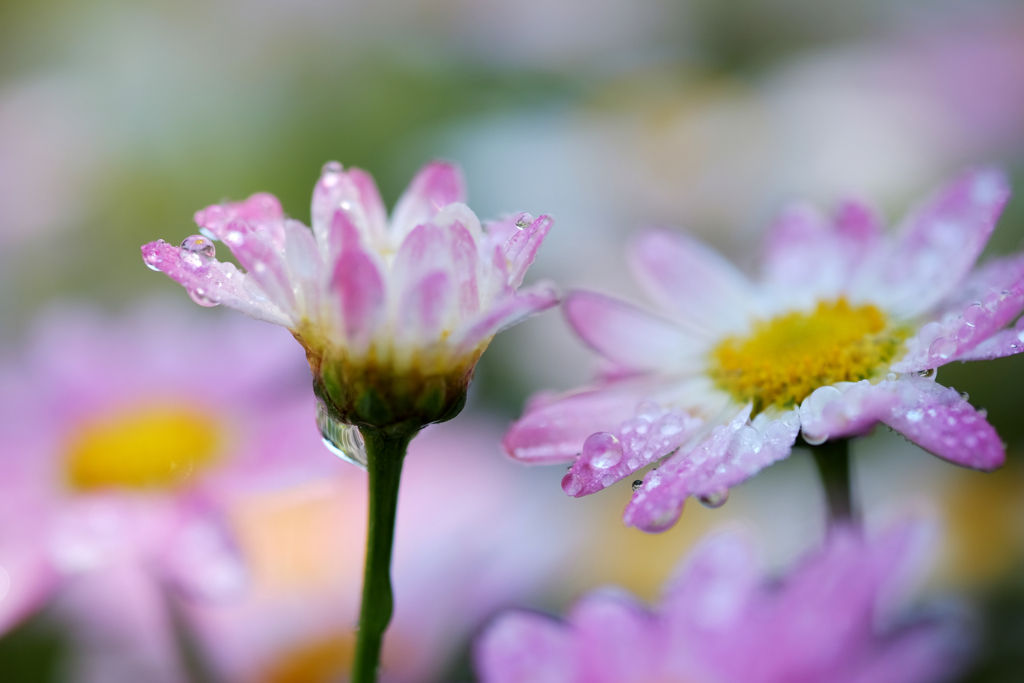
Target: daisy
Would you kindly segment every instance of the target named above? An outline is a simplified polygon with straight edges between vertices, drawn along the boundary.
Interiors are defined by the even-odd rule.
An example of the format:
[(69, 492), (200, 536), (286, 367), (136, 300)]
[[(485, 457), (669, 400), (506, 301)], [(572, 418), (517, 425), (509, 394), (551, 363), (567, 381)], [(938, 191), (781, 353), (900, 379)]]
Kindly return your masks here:
[(503, 440), (508, 454), (525, 463), (573, 462), (561, 485), (573, 497), (596, 492), (656, 462), (658, 466), (633, 483), (635, 492), (623, 515), (626, 523), (650, 532), (674, 525), (688, 496), (698, 496), (713, 505), (723, 502), (729, 490), (790, 453), (799, 433), (809, 445), (861, 435), (882, 422), (933, 454), (963, 466), (989, 471), (1003, 464), (1005, 447), (985, 417), (954, 390), (936, 383), (936, 368), (950, 362), (996, 358), (1024, 351), (1022, 322), (1008, 328), (1024, 307), (1024, 256), (1016, 255), (974, 267), (1010, 194), (1003, 174), (982, 168), (965, 173), (917, 209), (894, 234), (885, 234), (876, 216), (862, 204), (848, 203), (830, 220), (804, 206), (786, 212), (768, 234), (761, 277), (755, 283), (719, 255), (683, 234), (664, 231), (646, 232), (634, 245), (631, 262), (638, 280), (658, 306), (657, 314), (590, 291), (571, 293), (565, 304), (566, 317), (579, 336), (608, 362), (605, 373), (596, 385), (559, 396), (543, 395), (534, 399)]

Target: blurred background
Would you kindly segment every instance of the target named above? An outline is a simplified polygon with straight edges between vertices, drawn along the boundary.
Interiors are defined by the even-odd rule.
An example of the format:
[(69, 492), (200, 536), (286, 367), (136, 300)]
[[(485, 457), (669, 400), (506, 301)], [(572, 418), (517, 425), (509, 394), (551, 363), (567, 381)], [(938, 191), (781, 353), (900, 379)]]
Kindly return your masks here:
[[(834, 4), (805, 0), (598, 0), (441, 0), (347, 1), (190, 0), (160, 5), (108, 0), (35, 2), (0, 2), (0, 344), (7, 359), (25, 356), (39, 315), (53, 306), (84, 304), (115, 317), (140, 308), (196, 309), (178, 285), (143, 268), (138, 246), (159, 237), (175, 243), (195, 231), (190, 216), (206, 205), (263, 191), (277, 194), (289, 215), (308, 223), (310, 193), (325, 160), (370, 170), (391, 206), (421, 163), (436, 156), (459, 162), (468, 179), (471, 207), (483, 218), (522, 211), (553, 214), (557, 222), (529, 276), (640, 300), (624, 262), (629, 236), (643, 226), (666, 225), (694, 232), (752, 271), (764, 228), (779, 209), (798, 198), (829, 207), (845, 197), (867, 198), (893, 222), (942, 179), (973, 163), (997, 163), (1009, 172), (1020, 196), (1024, 189), (1024, 5), (1008, 0), (852, 0)], [(543, 389), (567, 389), (587, 380), (596, 360), (575, 341), (558, 312), (549, 312), (499, 336), (481, 361), (469, 411), (456, 422), (484, 425), (459, 445), (432, 453), (455, 480), (433, 504), (461, 512), (438, 542), (395, 571), (415, 576), (427, 563), (441, 576), (457, 545), (471, 545), (488, 568), (507, 555), (536, 559), (545, 572), (526, 581), (520, 571), (487, 574), (494, 600), (469, 600), (486, 607), (448, 610), (444, 640), (407, 680), (468, 680), (471, 634), (500, 606), (515, 604), (559, 612), (584, 590), (614, 582), (650, 601), (691, 543), (716, 527), (740, 526), (759, 541), (769, 567), (782, 568), (822, 539), (823, 504), (810, 459), (801, 452), (741, 488), (717, 511), (691, 505), (676, 529), (654, 537), (623, 527), (619, 515), (630, 494), (628, 484), (589, 499), (569, 500), (558, 490), (562, 471), (522, 469), (504, 461), (495, 443), (530, 394)], [(938, 381), (968, 392), (1008, 443), (1008, 467), (990, 476), (952, 467), (883, 430), (855, 445), (857, 481), (869, 526), (913, 512), (938, 517), (944, 537), (927, 592), (963, 597), (977, 609), (985, 636), (978, 661), (964, 681), (1024, 681), (1024, 356), (942, 369)], [(0, 681), (69, 681), (82, 624), (45, 605), (0, 639)], [(347, 562), (361, 562), (361, 507), (345, 512), (294, 512), (319, 518)], [(503, 548), (496, 526), (476, 522), (489, 476), (514, 488), (497, 517), (516, 518), (516, 545)], [(270, 525), (244, 522), (264, 509), (250, 499), (230, 519), (257, 556), (316, 552), (260, 539)], [(1024, 200), (1017, 196), (1004, 215), (985, 256), (1024, 248)], [(204, 633), (229, 630), (236, 616), (194, 615), (196, 648), (202, 651)], [(428, 468), (413, 468), (405, 485), (431, 487)], [(487, 461), (481, 474), (448, 452)], [(273, 681), (334, 680), (290, 673)], [(216, 309), (197, 313), (214, 318), (241, 315)]]

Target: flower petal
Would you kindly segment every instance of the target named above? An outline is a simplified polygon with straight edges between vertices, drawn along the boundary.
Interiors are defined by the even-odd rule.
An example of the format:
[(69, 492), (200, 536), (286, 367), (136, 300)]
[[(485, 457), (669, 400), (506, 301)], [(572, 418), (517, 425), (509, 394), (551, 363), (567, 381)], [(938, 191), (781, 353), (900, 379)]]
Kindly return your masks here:
[(365, 347), (383, 322), (386, 309), (386, 294), (384, 282), (381, 272), (374, 260), (366, 251), (356, 246), (349, 246), (344, 249), (336, 262), (331, 284), (331, 289), (337, 297), (340, 309), (343, 331), (353, 348), (358, 349)]
[(687, 325), (716, 337), (726, 332), (741, 331), (748, 325), (751, 310), (752, 288), (747, 278), (718, 253), (685, 235), (662, 230), (645, 233), (635, 242), (631, 251), (631, 264), (636, 278), (648, 293), (661, 307), (678, 315)]
[[(317, 242), (323, 252), (331, 259), (336, 258), (338, 245), (331, 242), (337, 238), (336, 231), (339, 212), (369, 244), (376, 246), (386, 246), (387, 237), (380, 222), (379, 212), (383, 210), (379, 196), (373, 188), (367, 186), (368, 175), (355, 169), (346, 173), (338, 162), (326, 163), (314, 188), (311, 206), (311, 227)], [(364, 206), (364, 200), (370, 202), (371, 206)]]
[(969, 351), (957, 356), (956, 361), (990, 360), (1018, 354), (1024, 351), (1024, 318), (1021, 318), (1013, 328), (1000, 331)]
[(537, 252), (553, 224), (553, 220), (548, 215), (541, 215), (526, 227), (516, 231), (502, 247), (504, 253), (509, 262), (509, 279), (508, 284), (515, 289), (520, 286), (527, 270), (533, 262)]
[(468, 353), (499, 332), (530, 316), (557, 305), (560, 296), (552, 283), (540, 282), (531, 287), (519, 290), (514, 296), (493, 306), (463, 331), (452, 336), (450, 343), (457, 348), (459, 353)]
[(1009, 196), (1009, 187), (1004, 175), (995, 169), (980, 169), (968, 172), (941, 190), (905, 222), (891, 251), (869, 275), (872, 290), (887, 309), (905, 317), (912, 317), (933, 307), (950, 293), (966, 276), (984, 247)]
[(995, 429), (955, 390), (925, 379), (915, 378), (902, 378), (894, 383), (899, 393), (899, 402), (881, 421), (926, 450), (953, 463), (979, 470), (994, 470), (1005, 462), (1005, 449)]
[(882, 419), (899, 401), (898, 393), (894, 389), (894, 382), (885, 380), (873, 386), (867, 379), (857, 383), (846, 382), (819, 387), (801, 403), (799, 411), (802, 432), (807, 442), (820, 443), (826, 440), (863, 435)]
[(673, 323), (655, 316), (624, 302), (592, 292), (577, 291), (569, 294), (564, 305), (565, 316), (579, 336), (592, 348), (611, 360), (634, 370), (668, 373), (699, 368), (702, 360), (700, 356), (707, 346)]
[(430, 220), (447, 205), (458, 202), (465, 202), (466, 198), (465, 183), (460, 170), (454, 165), (446, 162), (434, 161), (429, 163), (419, 171), (395, 206), (391, 221), (392, 239), (400, 240), (415, 227)]
[(767, 466), (789, 455), (799, 429), (799, 421), (794, 412), (786, 413), (775, 420), (765, 417), (751, 425), (749, 419), (752, 406), (748, 404), (727, 423), (716, 426), (707, 437), (687, 452), (680, 452), (666, 460), (661, 467), (648, 473), (643, 484), (634, 494), (624, 513), (625, 524), (653, 533), (666, 530), (678, 520), (686, 498), (691, 495), (713, 499), (724, 497), (730, 488), (745, 481)]
[(447, 273), (443, 271), (435, 270), (425, 275), (406, 290), (400, 304), (397, 330), (401, 330), (402, 339), (411, 338), (415, 348), (423, 348), (437, 341), (440, 337), (442, 328), (451, 321), (455, 294), (453, 284)]
[(268, 233), (255, 230), (246, 223), (236, 219), (225, 225), (219, 237), (226, 244), (242, 266), (247, 272), (247, 277), (256, 282), (272, 301), (284, 310), (295, 310), (295, 299), (293, 285), (283, 251), (283, 243), (285, 238), (285, 227), (281, 225), (282, 237), (282, 247), (276, 247)]
[(284, 242), (283, 221), (283, 211), (279, 201), (275, 196), (267, 193), (256, 193), (243, 201), (209, 206), (196, 212), (193, 218), (199, 227), (217, 239), (223, 240), (229, 224), (235, 221), (241, 221), (249, 225), (254, 231), (265, 234), (276, 247), (281, 248)]
[(143, 258), (149, 268), (163, 272), (188, 290), (191, 296), (207, 305), (221, 304), (242, 312), (251, 317), (287, 327), (293, 327), (298, 322), (268, 298), (261, 288), (250, 280), (232, 264), (214, 261), (196, 266), (181, 259), (179, 248), (161, 240), (142, 246)]
[(491, 683), (564, 683), (578, 680), (576, 665), (573, 657), (572, 634), (565, 626), (546, 617), (536, 614), (514, 612), (502, 616), (489, 627), (477, 643), (475, 650), (476, 669), (481, 679)]

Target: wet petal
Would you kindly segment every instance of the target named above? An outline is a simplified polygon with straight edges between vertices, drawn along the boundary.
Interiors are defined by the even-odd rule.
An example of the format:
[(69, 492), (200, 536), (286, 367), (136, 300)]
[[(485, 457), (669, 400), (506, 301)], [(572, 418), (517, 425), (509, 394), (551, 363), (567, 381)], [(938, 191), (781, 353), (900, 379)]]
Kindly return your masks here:
[(386, 294), (383, 277), (374, 259), (365, 251), (359, 248), (345, 248), (336, 262), (331, 287), (339, 302), (343, 331), (347, 338), (354, 348), (362, 348), (367, 344), (383, 322), (386, 309)]
[(826, 440), (851, 437), (865, 434), (900, 401), (893, 382), (886, 380), (874, 385), (865, 380), (858, 383), (841, 383), (818, 388), (801, 403), (799, 414), (804, 438), (811, 443), (820, 443)]
[(1024, 351), (1024, 317), (1013, 328), (1002, 330), (969, 351), (957, 356), (956, 360), (964, 361), (983, 360), (989, 360), (1018, 354)]
[(209, 206), (196, 212), (193, 218), (199, 227), (222, 241), (229, 224), (236, 220), (244, 222), (255, 231), (266, 235), (276, 247), (280, 248), (284, 245), (283, 213), (279, 200), (273, 195), (265, 193), (257, 193), (243, 201)]
[(292, 319), (291, 312), (287, 313), (271, 301), (258, 285), (252, 282), (232, 264), (214, 261), (201, 265), (194, 265), (183, 260), (180, 255), (179, 248), (161, 240), (142, 246), (143, 259), (150, 268), (161, 271), (186, 288), (194, 298), (204, 300), (209, 305), (221, 304), (242, 312), (251, 317), (287, 327), (293, 327), (298, 321)]
[(553, 220), (549, 216), (541, 215), (527, 226), (513, 233), (507, 242), (503, 245), (502, 250), (509, 262), (509, 278), (508, 283), (511, 287), (515, 288), (520, 286), (527, 270), (533, 262), (537, 252), (553, 224)]
[(635, 242), (631, 251), (631, 264), (635, 277), (659, 306), (678, 315), (685, 324), (717, 337), (722, 333), (745, 329), (749, 321), (752, 287), (746, 277), (720, 254), (685, 235), (666, 231), (653, 231), (644, 234)]
[(624, 302), (591, 292), (577, 291), (567, 297), (564, 310), (569, 321), (579, 336), (591, 347), (614, 362), (636, 370), (670, 373), (699, 367), (701, 353), (706, 351), (706, 346), (686, 331), (671, 322), (655, 316)]
[(960, 284), (971, 269), (986, 243), (1009, 196), (1008, 184), (1004, 175), (995, 169), (981, 169), (968, 172), (941, 190), (905, 223), (891, 251), (868, 276), (877, 299), (888, 309), (904, 317), (911, 317), (932, 308)]
[[(267, 233), (254, 230), (246, 223), (239, 221), (232, 221), (225, 226), (219, 238), (226, 244), (242, 266), (247, 272), (247, 277), (256, 282), (271, 300), (284, 310), (294, 310), (296, 305), (293, 286), (283, 251), (283, 239), (281, 247), (276, 247)], [(286, 239), (286, 229), (282, 226), (282, 237)]]
[[(338, 254), (337, 233), (339, 214), (371, 245), (384, 245), (387, 239), (379, 222), (379, 217), (371, 215), (381, 210), (379, 197), (367, 187), (365, 172), (345, 172), (339, 162), (326, 163), (314, 188), (311, 206), (311, 225), (314, 236), (323, 253), (332, 259)], [(364, 204), (364, 192), (372, 205), (368, 211)]]
[(881, 421), (926, 450), (953, 463), (979, 470), (993, 470), (1002, 465), (1005, 459), (1005, 449), (996, 431), (979, 412), (972, 407), (956, 390), (942, 386), (932, 381), (918, 378), (902, 378), (896, 382), (899, 401)]
[(481, 317), (467, 326), (465, 330), (451, 338), (450, 343), (463, 353), (470, 352), (483, 342), (489, 339), (499, 332), (521, 321), (530, 316), (557, 305), (560, 297), (552, 283), (540, 282), (533, 286), (520, 290), (512, 297), (494, 305)]

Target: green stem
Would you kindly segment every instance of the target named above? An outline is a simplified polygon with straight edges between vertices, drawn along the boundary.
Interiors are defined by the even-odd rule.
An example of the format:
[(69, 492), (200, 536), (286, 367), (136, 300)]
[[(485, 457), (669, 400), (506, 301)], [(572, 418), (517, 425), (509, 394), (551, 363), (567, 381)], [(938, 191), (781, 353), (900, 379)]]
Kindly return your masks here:
[(823, 484), (831, 523), (848, 523), (857, 522), (853, 499), (849, 445), (849, 439), (828, 440), (819, 445), (810, 447)]
[(367, 546), (362, 597), (352, 678), (352, 683), (372, 683), (376, 681), (384, 632), (392, 616), (393, 598), (390, 577), (390, 568), (401, 470), (408, 445), (417, 430), (395, 432), (365, 427), (360, 430), (365, 442), (368, 459), (369, 489)]

